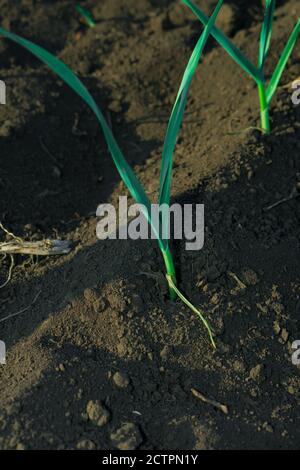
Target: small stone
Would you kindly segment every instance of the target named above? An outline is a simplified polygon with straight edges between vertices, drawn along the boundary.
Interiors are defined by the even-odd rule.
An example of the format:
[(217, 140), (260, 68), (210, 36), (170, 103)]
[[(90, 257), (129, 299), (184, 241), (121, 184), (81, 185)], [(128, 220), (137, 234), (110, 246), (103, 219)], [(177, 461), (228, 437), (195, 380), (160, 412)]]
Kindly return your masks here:
[(138, 427), (133, 423), (124, 423), (116, 432), (112, 433), (110, 437), (113, 444), (117, 449), (122, 450), (133, 450), (137, 449), (140, 444), (142, 443), (143, 439), (140, 431)]
[(250, 181), (253, 177), (254, 173), (253, 170), (248, 170), (247, 175), (247, 179)]
[(213, 295), (210, 300), (210, 303), (214, 305), (218, 305), (220, 302), (220, 297), (218, 293), (217, 293), (213, 294)]
[(79, 450), (92, 450), (96, 449), (96, 444), (92, 441), (87, 439), (83, 439), (77, 443), (76, 448)]
[(148, 352), (147, 355), (148, 359), (151, 361), (153, 361), (154, 357), (152, 352)]
[(26, 450), (26, 448), (24, 444), (20, 443), (19, 442), (16, 446), (16, 450)]
[(115, 99), (109, 104), (109, 107), (110, 111), (115, 112), (113, 113), (118, 113), (122, 111), (122, 105), (120, 101), (121, 100)]
[(289, 335), (289, 333), (284, 327), (281, 331), (281, 336), (282, 340), (286, 343), (288, 341)]
[(100, 427), (103, 426), (107, 424), (110, 418), (110, 414), (108, 410), (102, 405), (100, 401), (96, 400), (97, 401), (90, 401), (88, 402), (87, 407), (86, 409), (89, 420), (94, 424)]
[(58, 370), (62, 372), (65, 372), (65, 367), (63, 363), (60, 363), (58, 367)]
[(260, 364), (258, 364), (258, 365), (254, 367), (250, 370), (250, 374), (249, 375), (252, 380), (257, 381), (262, 381), (264, 377), (263, 370), (264, 370), (264, 366)]
[(264, 424), (263, 422), (262, 428), (266, 430), (267, 432), (272, 433), (274, 432), (273, 428), (269, 423), (265, 422)]
[(160, 353), (160, 357), (163, 359), (167, 359), (168, 357), (172, 352), (172, 348), (167, 345), (165, 345), (161, 351)]
[(129, 343), (127, 339), (124, 336), (123, 339), (122, 337), (117, 345), (117, 351), (119, 356), (125, 356), (129, 357), (132, 353), (132, 348)]
[(245, 367), (243, 363), (241, 361), (237, 360), (236, 359), (233, 363), (233, 368), (236, 372), (241, 373), (245, 371)]
[(130, 380), (127, 374), (119, 371), (120, 372), (116, 372), (113, 376), (113, 381), (114, 383), (117, 387), (122, 389), (127, 388), (130, 383)]
[(274, 321), (273, 326), (274, 331), (276, 335), (279, 335), (281, 331), (281, 329), (280, 325), (278, 321)]

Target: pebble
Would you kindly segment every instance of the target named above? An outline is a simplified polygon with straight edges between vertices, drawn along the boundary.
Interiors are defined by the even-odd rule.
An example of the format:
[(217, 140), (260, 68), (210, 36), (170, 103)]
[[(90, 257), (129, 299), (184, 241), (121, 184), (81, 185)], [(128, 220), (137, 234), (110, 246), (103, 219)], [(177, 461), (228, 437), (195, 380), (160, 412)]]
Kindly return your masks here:
[(167, 359), (172, 353), (172, 348), (170, 346), (166, 345), (165, 345), (161, 351), (160, 353), (160, 357), (163, 359)]
[(274, 320), (273, 327), (275, 334), (279, 335), (281, 331), (281, 328), (279, 322), (276, 320), (275, 322)]
[(110, 437), (113, 445), (120, 450), (133, 450), (137, 449), (139, 445), (143, 442), (143, 438), (139, 429), (134, 423), (124, 423), (119, 429), (112, 433)]
[(110, 418), (110, 414), (108, 410), (102, 405), (100, 401), (96, 400), (97, 401), (90, 400), (87, 405), (86, 411), (89, 419), (92, 423), (100, 427), (101, 427), (107, 424)]
[(285, 344), (288, 340), (289, 336), (289, 333), (284, 327), (281, 331), (281, 337)]
[(210, 301), (210, 303), (214, 305), (218, 305), (220, 302), (220, 295), (218, 293), (214, 293), (211, 298)]
[(96, 449), (96, 445), (93, 441), (86, 439), (79, 441), (76, 446), (77, 449), (80, 450), (92, 450)]
[(26, 450), (26, 448), (24, 444), (20, 443), (19, 442), (16, 446), (16, 450)]
[(264, 366), (260, 364), (258, 364), (250, 370), (250, 374), (249, 375), (252, 380), (257, 381), (261, 381), (264, 379), (264, 375), (263, 370), (264, 370)]
[(263, 422), (262, 428), (267, 431), (267, 432), (272, 433), (274, 432), (273, 428), (269, 423), (265, 422), (264, 424)]
[(241, 373), (245, 371), (245, 367), (242, 361), (236, 360), (233, 363), (233, 368), (236, 372)]
[(114, 383), (117, 387), (122, 389), (127, 388), (130, 383), (130, 380), (127, 374), (123, 372), (119, 371), (120, 372), (116, 372), (113, 376), (113, 381)]

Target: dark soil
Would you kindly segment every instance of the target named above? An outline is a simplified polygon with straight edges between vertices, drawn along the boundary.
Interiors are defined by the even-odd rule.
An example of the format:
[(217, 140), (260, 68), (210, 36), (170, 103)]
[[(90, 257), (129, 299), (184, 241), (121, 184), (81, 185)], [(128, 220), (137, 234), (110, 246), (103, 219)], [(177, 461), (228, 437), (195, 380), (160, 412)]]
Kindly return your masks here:
[[(203, 308), (216, 333), (217, 351), (213, 351), (200, 321), (181, 303), (168, 301), (159, 251), (154, 241), (96, 241), (96, 207), (127, 193), (115, 169), (94, 116), (80, 100), (36, 59), (8, 41), (0, 40), (1, 78), (7, 82), (7, 105), (0, 107), (1, 172), (0, 177), (0, 220), (10, 231), (26, 239), (61, 238), (76, 242), (70, 256), (33, 259), (18, 257), (11, 282), (0, 291), (0, 339), (7, 343), (7, 364), (0, 366), (0, 448), (9, 449), (139, 448), (144, 449), (296, 449), (300, 442), (299, 411), (299, 368), (291, 363), (292, 342), (300, 338), (299, 201), (296, 197), (269, 210), (265, 209), (300, 188), (300, 107), (292, 106), (290, 82), (300, 75), (300, 48), (297, 44), (271, 108), (273, 133), (267, 137), (254, 130), (230, 135), (230, 129), (237, 131), (260, 124), (256, 86), (211, 38), (192, 86), (185, 120), (176, 151), (172, 193), (174, 202), (205, 203), (206, 243), (200, 252), (188, 252), (178, 243), (173, 246), (180, 287), (194, 304)], [(0, 0), (1, 25), (38, 43), (64, 60), (83, 80), (111, 123), (117, 140), (154, 201), (157, 195), (162, 144), (168, 117), (184, 68), (202, 28), (192, 15), (175, 0), (105, 0), (81, 2), (95, 14), (96, 28), (89, 28), (81, 22), (71, 1)], [(256, 61), (262, 9), (261, 0), (233, 2), (219, 20), (220, 25), (251, 58)], [(271, 74), (300, 10), (299, 1), (279, 1), (267, 70)], [(192, 396), (191, 387), (229, 407), (227, 415)], [(8, 260), (1, 261), (1, 284), (7, 276)], [(215, 2), (197, 1), (208, 13)], [(22, 313), (1, 322), (3, 318), (29, 307)]]

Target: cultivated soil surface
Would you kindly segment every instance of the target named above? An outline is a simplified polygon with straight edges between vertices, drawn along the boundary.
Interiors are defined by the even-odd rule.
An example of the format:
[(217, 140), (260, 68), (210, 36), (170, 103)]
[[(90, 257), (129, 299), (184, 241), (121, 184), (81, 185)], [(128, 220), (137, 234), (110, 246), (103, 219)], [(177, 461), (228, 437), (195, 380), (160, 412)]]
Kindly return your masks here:
[[(0, 338), (7, 345), (7, 365), (0, 365), (0, 449), (296, 449), (300, 442), (299, 367), (292, 364), (292, 342), (300, 338), (299, 206), (300, 176), (300, 108), (291, 103), (291, 82), (300, 76), (300, 41), (296, 46), (271, 107), (273, 134), (266, 136), (248, 126), (260, 126), (256, 86), (218, 45), (210, 38), (192, 86), (183, 128), (176, 149), (172, 193), (174, 203), (205, 203), (205, 245), (201, 251), (186, 251), (184, 243), (173, 244), (180, 289), (204, 312), (214, 328), (217, 350), (212, 348), (201, 322), (179, 301), (168, 301), (162, 260), (155, 241), (99, 241), (96, 237), (96, 206), (128, 194), (115, 169), (97, 123), (87, 106), (40, 62), (11, 42), (0, 39), (0, 77), (7, 84), (7, 105), (0, 105), (0, 220), (8, 230), (28, 241), (52, 237), (74, 241), (73, 251), (65, 257), (40, 258), (16, 257), (11, 281), (0, 290)], [(102, 0), (81, 2), (95, 15), (96, 28), (88, 28), (81, 20), (72, 1), (0, 0), (0, 25), (39, 44), (60, 57), (78, 74), (103, 110), (120, 145), (154, 202), (157, 196), (162, 145), (167, 120), (186, 64), (202, 28), (194, 16), (176, 0)], [(261, 0), (227, 2), (218, 24), (256, 63), (263, 9)], [(269, 77), (300, 12), (299, 0), (278, 1), (267, 71)], [(228, 407), (228, 414), (193, 396), (192, 388)], [(10, 259), (1, 260), (1, 284), (7, 277)], [(215, 2), (198, 0), (197, 4), (210, 13)], [(2, 233), (2, 241), (10, 238)]]

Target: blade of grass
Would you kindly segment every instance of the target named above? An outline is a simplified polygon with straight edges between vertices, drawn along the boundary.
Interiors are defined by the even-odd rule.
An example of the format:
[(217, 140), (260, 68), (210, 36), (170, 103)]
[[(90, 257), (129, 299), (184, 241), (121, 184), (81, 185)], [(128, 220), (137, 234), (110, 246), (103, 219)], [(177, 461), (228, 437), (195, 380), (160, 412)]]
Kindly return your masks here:
[(300, 18), (299, 18), (290, 36), (281, 56), (274, 72), (267, 88), (267, 93), (266, 91), (268, 105), (269, 105), (276, 91), (282, 75), (288, 61), (296, 43), (300, 32)]
[(277, 0), (266, 0), (265, 14), (260, 37), (259, 55), (258, 66), (261, 70), (263, 70), (267, 54), (269, 49), (272, 32), (273, 21), (275, 5)]
[[(211, 34), (216, 40), (225, 50), (242, 69), (258, 83), (259, 81), (263, 80), (262, 74), (259, 68), (255, 67), (241, 51), (229, 40), (224, 33), (219, 30), (216, 26), (212, 27)], [(210, 19), (199, 9), (199, 8), (192, 0), (182, 0), (184, 4), (189, 7), (205, 27)]]
[(160, 185), (159, 204), (165, 204), (169, 205), (170, 201), (171, 176), (172, 172), (173, 156), (174, 151), (178, 135), (182, 122), (187, 100), (189, 90), (191, 82), (197, 68), (200, 58), (213, 26), (216, 18), (222, 6), (224, 0), (219, 0), (217, 6), (207, 24), (194, 49), (184, 73), (183, 77), (173, 108), (169, 121), (164, 144), (160, 177)]

